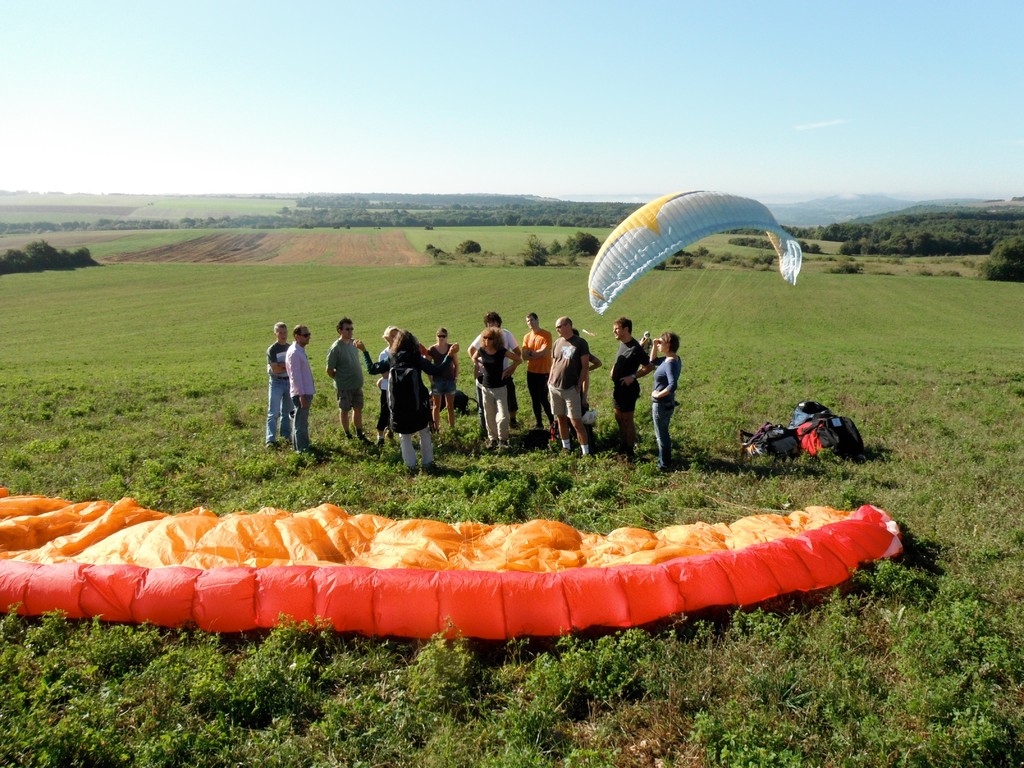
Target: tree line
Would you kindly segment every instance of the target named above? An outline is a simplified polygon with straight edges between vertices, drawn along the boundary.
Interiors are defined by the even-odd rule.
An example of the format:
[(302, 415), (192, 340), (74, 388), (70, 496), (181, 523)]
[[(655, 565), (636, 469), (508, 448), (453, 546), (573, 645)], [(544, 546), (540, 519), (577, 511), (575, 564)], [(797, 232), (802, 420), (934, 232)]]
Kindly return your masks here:
[(73, 251), (58, 249), (44, 241), (35, 241), (27, 245), (22, 249), (9, 249), (0, 256), (0, 275), (24, 272), (34, 272), (48, 270), (63, 270), (100, 265), (92, 258), (88, 248), (81, 247)]
[(795, 237), (842, 243), (839, 250), (842, 255), (954, 256), (989, 254), (1000, 241), (1017, 236), (1024, 236), (1024, 211), (964, 210), (952, 210), (892, 215), (873, 221), (856, 221), (816, 227), (787, 228)]

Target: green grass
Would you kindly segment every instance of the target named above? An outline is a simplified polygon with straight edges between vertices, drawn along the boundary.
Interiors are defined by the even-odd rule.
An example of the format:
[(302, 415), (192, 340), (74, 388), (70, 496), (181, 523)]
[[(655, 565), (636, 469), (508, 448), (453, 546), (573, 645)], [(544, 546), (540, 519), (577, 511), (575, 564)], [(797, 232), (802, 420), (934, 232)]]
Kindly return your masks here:
[[(906, 555), (861, 571), (841, 592), (775, 601), (762, 609), (685, 618), (669, 627), (547, 642), (405, 642), (347, 637), (296, 626), (239, 637), (48, 618), (0, 618), (0, 764), (39, 765), (637, 765), (1019, 765), (1024, 758), (1021, 709), (1024, 680), (1022, 421), (1024, 378), (1020, 363), (1024, 286), (954, 278), (806, 273), (793, 288), (770, 272), (707, 270), (653, 272), (624, 293), (606, 317), (595, 316), (586, 301), (586, 270), (496, 267), (370, 268), (123, 265), (0, 278), (0, 314), (10, 338), (0, 349), (0, 483), (13, 491), (81, 499), (130, 497), (169, 513), (204, 505), (220, 513), (269, 505), (296, 511), (328, 500), (353, 512), (494, 522), (549, 517), (589, 530), (732, 520), (753, 512), (826, 504), (849, 509), (867, 501), (890, 511), (905, 531)], [(385, 324), (406, 325), (425, 338), (442, 323), (465, 345), (491, 308), (521, 337), (525, 311), (537, 311), (545, 328), (567, 312), (609, 366), (614, 357), (611, 319), (627, 314), (638, 331), (679, 331), (685, 370), (673, 435), (692, 468), (665, 477), (654, 471), (650, 418), (640, 410), (641, 461), (631, 467), (604, 453), (590, 462), (545, 453), (481, 454), (471, 417), (438, 437), (439, 475), (407, 475), (393, 446), (378, 456), (342, 440), (322, 364), (338, 318), (347, 314), (374, 352)], [(320, 391), (310, 425), (319, 460), (263, 450), (264, 352), (278, 319), (312, 327), (311, 355)], [(867, 462), (852, 465), (827, 456), (786, 463), (738, 462), (736, 430), (788, 419), (797, 400), (814, 398), (855, 419), (867, 442)], [(599, 447), (615, 443), (606, 368), (594, 373)]]
[(43, 194), (17, 193), (13, 194), (0, 194), (0, 223), (6, 224), (40, 222), (62, 223), (75, 221), (92, 223), (104, 219), (178, 219), (189, 217), (201, 219), (237, 215), (273, 215), (283, 207), (294, 207), (295, 199), (280, 197), (143, 195), (121, 194), (108, 194), (104, 195), (47, 193)]

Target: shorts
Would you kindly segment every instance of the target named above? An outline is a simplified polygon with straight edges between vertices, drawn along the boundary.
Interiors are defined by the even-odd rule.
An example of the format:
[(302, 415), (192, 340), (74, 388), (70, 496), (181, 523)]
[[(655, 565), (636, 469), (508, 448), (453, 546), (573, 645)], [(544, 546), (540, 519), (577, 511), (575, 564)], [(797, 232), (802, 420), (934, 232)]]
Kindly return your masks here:
[(634, 382), (633, 384), (624, 386), (617, 383), (613, 388), (613, 402), (615, 409), (622, 413), (631, 413), (635, 412), (635, 405), (641, 393), (641, 389), (638, 382)]
[(436, 396), (440, 396), (448, 394), (454, 395), (457, 392), (456, 381), (452, 379), (437, 379), (432, 381), (431, 391), (431, 395)]
[(345, 411), (356, 409), (362, 410), (364, 403), (363, 392), (361, 388), (356, 389), (351, 389), (337, 390), (337, 396), (338, 406), (340, 410)]
[(560, 389), (548, 386), (549, 398), (554, 417), (567, 416), (571, 420), (581, 420), (584, 413), (579, 390), (575, 387)]

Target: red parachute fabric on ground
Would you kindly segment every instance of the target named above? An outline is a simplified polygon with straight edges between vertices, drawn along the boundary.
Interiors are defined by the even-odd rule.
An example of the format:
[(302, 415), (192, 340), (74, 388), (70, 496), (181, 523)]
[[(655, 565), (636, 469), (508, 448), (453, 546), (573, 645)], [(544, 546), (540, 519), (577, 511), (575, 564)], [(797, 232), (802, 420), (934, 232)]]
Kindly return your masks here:
[(272, 565), (261, 567), (232, 565), (202, 569), (176, 565), (152, 568), (129, 564), (93, 564), (68, 561), (45, 564), (0, 558), (0, 608), (31, 616), (59, 610), (72, 618), (99, 617), (113, 622), (148, 623), (171, 627), (193, 624), (207, 631), (231, 633), (276, 626), (284, 617), (298, 621), (325, 622), (336, 630), (374, 636), (425, 638), (440, 633), (495, 640), (524, 636), (555, 636), (579, 630), (636, 626), (712, 607), (752, 605), (780, 595), (832, 587), (846, 581), (860, 564), (901, 553), (898, 527), (885, 512), (867, 504), (843, 519), (787, 537), (651, 564), (568, 568), (551, 572), (378, 568), (342, 565)]

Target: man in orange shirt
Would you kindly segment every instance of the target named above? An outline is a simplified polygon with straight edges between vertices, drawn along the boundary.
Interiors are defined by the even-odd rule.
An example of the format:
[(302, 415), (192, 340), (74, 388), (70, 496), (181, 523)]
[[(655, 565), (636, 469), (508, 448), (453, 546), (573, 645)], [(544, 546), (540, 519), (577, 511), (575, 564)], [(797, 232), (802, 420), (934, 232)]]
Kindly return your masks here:
[(532, 312), (526, 316), (526, 323), (530, 329), (524, 337), (522, 347), (522, 357), (527, 363), (527, 382), (532, 404), (537, 429), (545, 429), (541, 416), (542, 408), (546, 415), (549, 427), (553, 421), (553, 417), (547, 391), (547, 382), (551, 366), (552, 334), (540, 327), (537, 314)]

